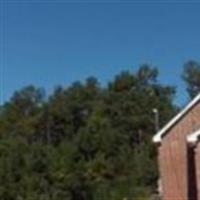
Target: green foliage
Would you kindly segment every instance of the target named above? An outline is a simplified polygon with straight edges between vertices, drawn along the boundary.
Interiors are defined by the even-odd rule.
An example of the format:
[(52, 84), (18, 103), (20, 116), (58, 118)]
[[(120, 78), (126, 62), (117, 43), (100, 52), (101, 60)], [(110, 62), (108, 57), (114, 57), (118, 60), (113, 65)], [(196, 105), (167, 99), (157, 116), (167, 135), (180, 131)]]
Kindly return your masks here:
[(187, 90), (190, 97), (190, 98), (194, 98), (200, 91), (200, 63), (191, 60), (184, 64), (183, 78), (187, 86)]
[(123, 72), (115, 77), (106, 88), (101, 87), (96, 79), (92, 77), (88, 78), (84, 83), (76, 82), (67, 88), (57, 87), (51, 97), (45, 98), (43, 90), (30, 86), (16, 92), (8, 103), (2, 106), (0, 114), (0, 131), (1, 135), (0, 144), (0, 199), (5, 200), (136, 200), (147, 200), (155, 191), (156, 187), (157, 175), (155, 149), (151, 141), (155, 129), (152, 108), (158, 108), (162, 117), (160, 123), (164, 123), (174, 114), (175, 108), (172, 102), (175, 91), (173, 87), (160, 84), (157, 80), (158, 76), (158, 70), (144, 64), (136, 73)]

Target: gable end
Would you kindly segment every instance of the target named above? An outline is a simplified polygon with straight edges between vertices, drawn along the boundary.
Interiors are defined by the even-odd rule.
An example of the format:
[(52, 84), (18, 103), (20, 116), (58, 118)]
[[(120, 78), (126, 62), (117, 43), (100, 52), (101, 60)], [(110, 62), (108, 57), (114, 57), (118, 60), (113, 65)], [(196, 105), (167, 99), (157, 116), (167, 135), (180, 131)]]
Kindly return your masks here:
[(163, 137), (167, 132), (171, 128), (184, 116), (200, 101), (200, 94), (196, 96), (189, 104), (170, 121), (153, 137), (153, 142), (156, 143), (161, 143)]

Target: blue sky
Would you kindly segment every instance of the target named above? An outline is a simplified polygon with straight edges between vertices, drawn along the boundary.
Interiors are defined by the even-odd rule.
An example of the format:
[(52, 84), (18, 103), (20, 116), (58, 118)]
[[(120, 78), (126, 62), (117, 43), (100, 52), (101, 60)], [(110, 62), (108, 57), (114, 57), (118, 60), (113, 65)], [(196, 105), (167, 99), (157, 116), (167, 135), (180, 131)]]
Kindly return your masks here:
[(42, 86), (50, 92), (57, 85), (68, 85), (74, 81), (78, 80), (82, 80), (91, 75), (96, 76), (103, 84), (112, 79), (113, 76), (123, 70), (135, 71), (140, 64), (148, 63), (159, 68), (160, 72), (160, 79), (163, 83), (168, 84), (176, 85), (178, 91), (176, 100), (178, 104), (182, 104), (186, 101), (187, 97), (183, 83), (180, 77), (182, 69), (183, 63), (190, 59), (194, 59), (200, 62), (200, 28), (199, 24), (200, 16), (200, 2), (187, 3), (187, 1), (176, 3), (177, 1), (136, 1), (77, 1), (57, 0), (59, 1), (38, 0), (26, 1), (0, 0), (1, 14), (0, 26), (1, 46), (0, 50), (1, 94), (1, 102), (7, 100), (15, 90), (29, 84), (33, 84), (37, 86)]

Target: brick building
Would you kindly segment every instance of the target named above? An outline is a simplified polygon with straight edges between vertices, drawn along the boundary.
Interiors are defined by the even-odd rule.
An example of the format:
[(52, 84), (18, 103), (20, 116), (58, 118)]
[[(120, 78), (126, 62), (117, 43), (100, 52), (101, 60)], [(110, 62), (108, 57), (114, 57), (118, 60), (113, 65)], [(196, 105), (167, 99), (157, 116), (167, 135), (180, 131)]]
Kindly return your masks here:
[(157, 144), (158, 148), (158, 161), (159, 165), (160, 175), (161, 188), (162, 194), (161, 193), (162, 200), (200, 200), (200, 139), (200, 95), (199, 95), (192, 101), (162, 129), (154, 136), (153, 141)]

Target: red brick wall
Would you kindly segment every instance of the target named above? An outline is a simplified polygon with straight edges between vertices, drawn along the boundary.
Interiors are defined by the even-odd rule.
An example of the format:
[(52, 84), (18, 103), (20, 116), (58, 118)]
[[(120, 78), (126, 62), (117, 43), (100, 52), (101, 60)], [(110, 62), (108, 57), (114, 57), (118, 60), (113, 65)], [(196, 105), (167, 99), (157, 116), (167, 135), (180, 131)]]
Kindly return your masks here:
[(189, 189), (188, 191), (189, 186), (188, 179), (189, 181), (188, 170), (189, 170), (188, 165), (188, 151), (186, 139), (186, 135), (190, 134), (199, 128), (200, 128), (200, 102), (195, 107), (188, 112), (175, 126), (170, 129), (163, 138), (162, 143), (159, 148), (159, 159), (160, 173), (162, 184), (163, 196), (163, 200), (192, 200), (188, 197), (189, 195)]

